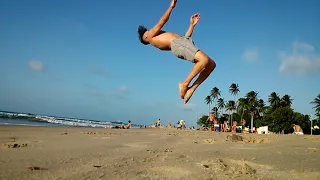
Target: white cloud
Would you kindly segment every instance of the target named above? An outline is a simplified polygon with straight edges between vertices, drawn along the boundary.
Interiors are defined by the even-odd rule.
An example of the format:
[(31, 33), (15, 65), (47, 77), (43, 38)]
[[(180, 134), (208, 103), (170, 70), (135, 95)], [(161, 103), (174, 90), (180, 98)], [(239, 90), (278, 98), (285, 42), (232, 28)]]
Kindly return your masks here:
[(251, 48), (247, 49), (243, 52), (242, 57), (244, 59), (248, 61), (257, 61), (259, 57), (259, 53), (258, 48)]
[(123, 93), (127, 91), (128, 91), (128, 87), (124, 85), (123, 85), (121, 86), (120, 86), (118, 90), (120, 90), (118, 91)]
[(293, 53), (297, 53), (299, 51), (313, 51), (314, 49), (314, 47), (313, 46), (303, 42), (294, 41), (292, 45), (293, 51)]
[(34, 60), (30, 60), (28, 63), (28, 65), (31, 70), (38, 71), (44, 71), (44, 66), (42, 62), (40, 61)]
[(196, 107), (196, 105), (191, 103), (186, 103), (188, 104), (177, 104), (176, 106), (186, 111), (194, 111)]
[(279, 57), (281, 61), (280, 65), (279, 70), (281, 73), (290, 74), (299, 74), (320, 73), (320, 56), (314, 53), (314, 48), (313, 46), (306, 43), (294, 41), (292, 45), (292, 52), (290, 53), (283, 52), (279, 53)]

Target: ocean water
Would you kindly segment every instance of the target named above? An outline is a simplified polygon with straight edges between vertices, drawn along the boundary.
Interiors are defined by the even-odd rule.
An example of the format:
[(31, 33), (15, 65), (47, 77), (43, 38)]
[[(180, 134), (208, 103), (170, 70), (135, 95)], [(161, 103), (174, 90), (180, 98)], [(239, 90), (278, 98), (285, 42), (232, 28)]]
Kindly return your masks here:
[(34, 126), (67, 126), (86, 127), (90, 127), (103, 128), (107, 126), (115, 126), (120, 125), (120, 123), (116, 123), (100, 121), (81, 120), (73, 119), (59, 119), (51, 118), (41, 119), (42, 122), (37, 121), (28, 119), (16, 119), (0, 118), (0, 125), (15, 125)]
[(14, 119), (0, 118), (0, 125), (16, 125), (33, 126), (62, 126), (59, 124), (57, 124), (45, 122), (36, 122), (28, 120), (22, 119)]

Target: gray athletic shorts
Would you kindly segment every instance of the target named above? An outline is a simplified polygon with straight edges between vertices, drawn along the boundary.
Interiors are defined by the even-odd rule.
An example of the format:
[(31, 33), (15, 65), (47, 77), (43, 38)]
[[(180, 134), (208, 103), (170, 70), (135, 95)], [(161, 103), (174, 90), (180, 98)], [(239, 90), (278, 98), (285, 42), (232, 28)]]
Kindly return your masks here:
[(181, 59), (188, 60), (194, 63), (194, 59), (195, 55), (200, 49), (194, 45), (194, 44), (193, 40), (189, 37), (182, 36), (173, 40), (171, 43), (171, 50), (175, 56), (176, 56)]

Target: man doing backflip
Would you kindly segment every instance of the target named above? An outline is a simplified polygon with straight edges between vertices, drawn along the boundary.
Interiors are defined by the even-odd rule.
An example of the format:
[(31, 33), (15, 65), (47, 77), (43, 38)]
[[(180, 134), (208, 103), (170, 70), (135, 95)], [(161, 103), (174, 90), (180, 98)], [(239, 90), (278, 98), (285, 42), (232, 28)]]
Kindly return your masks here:
[[(146, 45), (150, 44), (157, 48), (161, 50), (172, 51), (174, 55), (181, 59), (190, 61), (195, 64), (192, 69), (190, 73), (184, 81), (178, 84), (179, 88), (180, 98), (184, 99), (184, 103), (187, 103), (197, 88), (201, 83), (207, 79), (207, 78), (215, 68), (216, 66), (215, 62), (207, 55), (197, 47), (194, 44), (191, 38), (195, 25), (197, 24), (200, 18), (200, 14), (194, 14), (190, 19), (190, 25), (184, 37), (172, 32), (166, 32), (162, 30), (163, 27), (169, 19), (170, 15), (172, 11), (175, 7), (177, 0), (171, 0), (171, 4), (167, 10), (160, 19), (158, 23), (152, 28), (148, 30), (144, 26), (140, 25), (138, 28), (139, 39), (142, 44)], [(192, 85), (190, 88), (189, 85), (194, 78), (199, 74), (199, 76)]]

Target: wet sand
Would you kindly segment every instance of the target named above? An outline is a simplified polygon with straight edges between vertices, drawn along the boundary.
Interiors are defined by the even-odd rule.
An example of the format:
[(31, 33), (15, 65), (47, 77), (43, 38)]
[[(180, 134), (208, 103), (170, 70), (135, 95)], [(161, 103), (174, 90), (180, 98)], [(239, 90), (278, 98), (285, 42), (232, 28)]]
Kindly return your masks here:
[(312, 180), (320, 179), (320, 136), (274, 135), (242, 135), (245, 141), (240, 141), (230, 138), (226, 141), (228, 133), (220, 133), (170, 129), (132, 129), (128, 130), (84, 128), (6, 126), (0, 126), (0, 140), (2, 144), (0, 148), (0, 179), (41, 179), (73, 179), (77, 180), (88, 179), (126, 179), (130, 180), (167, 179), (189, 179), (196, 180), (219, 179), (223, 180), (227, 179), (248, 180), (252, 179), (269, 180), (283, 179), (287, 180), (302, 179)]

